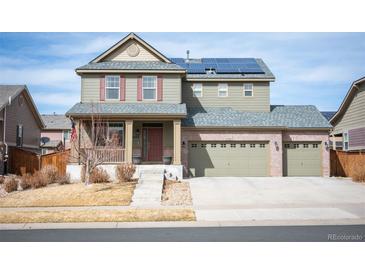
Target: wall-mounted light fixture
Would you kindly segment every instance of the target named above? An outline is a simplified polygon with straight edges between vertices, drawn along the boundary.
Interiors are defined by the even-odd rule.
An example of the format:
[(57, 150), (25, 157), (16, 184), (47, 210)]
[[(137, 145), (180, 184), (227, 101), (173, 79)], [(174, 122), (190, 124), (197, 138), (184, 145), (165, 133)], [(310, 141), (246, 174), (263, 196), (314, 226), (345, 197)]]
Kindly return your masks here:
[(274, 144), (277, 151), (279, 151), (279, 146), (277, 141), (275, 141)]

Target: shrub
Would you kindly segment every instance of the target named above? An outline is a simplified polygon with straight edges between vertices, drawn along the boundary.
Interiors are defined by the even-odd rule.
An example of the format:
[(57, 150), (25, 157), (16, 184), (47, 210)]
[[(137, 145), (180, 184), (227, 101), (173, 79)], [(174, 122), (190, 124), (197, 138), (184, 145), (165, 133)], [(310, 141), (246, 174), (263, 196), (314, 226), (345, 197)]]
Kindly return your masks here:
[(94, 169), (90, 177), (90, 182), (93, 183), (106, 183), (110, 182), (110, 178), (108, 174), (104, 169), (100, 168), (94, 168)]
[(47, 180), (47, 184), (51, 184), (56, 183), (58, 177), (59, 177), (57, 168), (55, 166), (51, 165), (46, 165), (48, 166), (44, 166), (41, 170), (42, 175), (43, 175), (45, 180)]
[(135, 174), (136, 166), (131, 163), (126, 163), (116, 166), (116, 175), (119, 182), (128, 182), (132, 179), (134, 172)]
[(18, 187), (18, 183), (15, 177), (7, 177), (6, 179), (5, 177), (4, 184), (4, 190), (9, 193), (15, 191), (17, 191)]
[(71, 175), (67, 174), (63, 176), (58, 176), (57, 180), (56, 178), (56, 183), (57, 183), (61, 185), (68, 184), (70, 184), (70, 176)]
[(30, 188), (31, 186), (32, 175), (28, 173), (24, 174), (20, 177), (20, 185), (23, 190)]
[(353, 181), (356, 182), (365, 182), (365, 166), (363, 165), (359, 165), (355, 166), (352, 176)]
[(5, 179), (5, 177), (4, 176), (0, 176), (0, 184), (3, 184)]
[(40, 171), (36, 171), (31, 177), (30, 183), (32, 188), (35, 189), (47, 186), (48, 184), (48, 180), (44, 174)]

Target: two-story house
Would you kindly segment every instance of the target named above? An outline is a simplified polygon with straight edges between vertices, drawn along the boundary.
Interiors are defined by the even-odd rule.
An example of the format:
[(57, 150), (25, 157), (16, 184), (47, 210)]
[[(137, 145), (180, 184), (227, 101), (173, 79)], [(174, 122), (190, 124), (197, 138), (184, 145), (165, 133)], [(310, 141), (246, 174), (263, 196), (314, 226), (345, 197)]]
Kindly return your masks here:
[[(203, 58), (199, 59), (185, 58), (168, 58), (136, 35), (131, 33), (89, 63), (76, 69), (76, 73), (81, 76), (81, 102), (73, 106), (66, 114), (75, 121), (80, 140), (92, 140), (94, 134), (90, 130), (91, 118), (94, 114), (102, 118), (105, 139), (118, 144), (118, 148), (113, 147), (114, 156), (109, 160), (110, 164), (117, 162), (129, 162), (140, 159), (142, 165), (156, 165), (165, 163), (171, 156), (172, 162), (164, 167), (178, 177), (191, 176), (329, 176), (328, 132), (331, 127), (328, 122), (314, 106), (287, 106), (270, 104), (270, 84), (276, 79), (263, 60), (252, 58)], [(109, 153), (105, 142), (99, 146), (101, 153)], [(69, 170), (75, 170), (78, 164), (76, 160), (69, 166)], [(79, 147), (86, 142), (79, 142)]]

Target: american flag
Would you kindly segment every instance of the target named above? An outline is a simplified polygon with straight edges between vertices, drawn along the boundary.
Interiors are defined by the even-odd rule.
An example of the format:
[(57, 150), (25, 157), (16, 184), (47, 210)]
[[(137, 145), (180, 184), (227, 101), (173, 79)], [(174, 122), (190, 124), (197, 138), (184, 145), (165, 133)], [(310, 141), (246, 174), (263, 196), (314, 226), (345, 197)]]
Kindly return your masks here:
[(74, 141), (76, 141), (77, 137), (76, 127), (75, 123), (73, 119), (71, 119), (72, 124), (71, 133), (71, 139), (72, 143)]

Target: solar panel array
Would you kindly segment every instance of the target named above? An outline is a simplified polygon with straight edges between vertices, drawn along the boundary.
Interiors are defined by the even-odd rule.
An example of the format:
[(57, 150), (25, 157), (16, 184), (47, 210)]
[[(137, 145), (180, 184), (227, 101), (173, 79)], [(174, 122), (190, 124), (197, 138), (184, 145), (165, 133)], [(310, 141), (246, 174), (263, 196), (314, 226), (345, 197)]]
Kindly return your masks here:
[(186, 69), (188, 73), (197, 74), (206, 73), (206, 71), (213, 70), (218, 74), (238, 74), (263, 74), (264, 72), (257, 62), (254, 58), (211, 58), (193, 59), (187, 60), (183, 58), (171, 58), (172, 62)]

